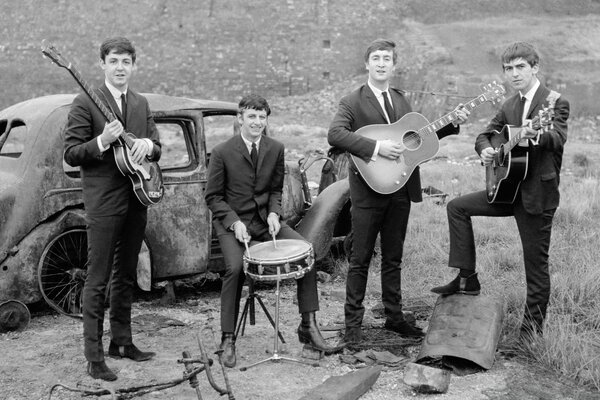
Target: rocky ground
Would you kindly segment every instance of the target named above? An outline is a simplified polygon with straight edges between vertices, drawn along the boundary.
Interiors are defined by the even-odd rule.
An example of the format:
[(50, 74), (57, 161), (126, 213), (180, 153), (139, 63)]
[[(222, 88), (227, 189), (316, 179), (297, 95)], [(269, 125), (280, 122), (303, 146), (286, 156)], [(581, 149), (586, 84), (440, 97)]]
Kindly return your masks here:
[[(83, 394), (58, 387), (50, 394), (51, 388), (58, 383), (77, 390), (121, 389), (169, 382), (182, 377), (184, 367), (176, 362), (186, 350), (193, 356), (200, 356), (199, 338), (211, 359), (218, 360), (214, 354), (218, 343), (219, 292), (205, 285), (201, 288), (176, 287), (177, 299), (172, 303), (161, 291), (141, 296), (134, 306), (134, 340), (141, 348), (156, 351), (157, 355), (153, 360), (143, 363), (107, 358), (107, 364), (120, 376), (117, 381), (108, 383), (91, 379), (86, 373), (82, 347), (82, 321), (40, 310), (35, 312), (27, 329), (21, 332), (11, 332), (0, 335), (0, 398), (8, 400), (35, 399), (79, 399)], [(369, 289), (365, 321), (367, 341), (359, 348), (323, 358), (316, 367), (292, 362), (268, 362), (241, 372), (239, 368), (270, 357), (273, 347), (273, 331), (262, 310), (257, 307), (255, 325), (246, 324), (245, 334), (238, 339), (238, 367), (226, 371), (233, 396), (237, 399), (300, 399), (311, 389), (330, 377), (349, 373), (368, 365), (350, 356), (358, 351), (388, 351), (395, 356), (391, 362), (383, 362), (382, 357), (375, 357), (384, 369), (371, 389), (360, 398), (367, 400), (425, 398), (433, 400), (444, 399), (600, 399), (600, 395), (572, 385), (509, 356), (506, 352), (497, 352), (495, 364), (490, 370), (463, 376), (452, 375), (447, 394), (419, 394), (403, 382), (403, 372), (406, 364), (414, 360), (419, 350), (419, 343), (408, 345), (402, 338), (381, 329), (384, 321), (378, 311), (380, 292), (374, 287)], [(321, 310), (317, 314), (324, 334), (332, 344), (339, 340), (343, 318), (344, 282), (337, 279), (319, 284)], [(298, 342), (295, 330), (299, 322), (294, 284), (287, 283), (282, 287), (280, 324), (285, 342), (279, 355), (302, 359), (302, 345)], [(188, 382), (170, 388), (151, 392), (138, 397), (146, 399), (200, 399)], [(412, 309), (418, 325), (426, 329), (431, 309), (417, 299), (407, 299), (407, 308)], [(275, 297), (273, 287), (264, 282), (258, 291), (269, 311), (274, 315)], [(198, 375), (202, 399), (216, 399), (221, 397), (209, 384), (205, 372)], [(220, 387), (226, 386), (220, 366), (216, 364), (210, 369)], [(379, 276), (370, 276), (370, 283), (379, 282)], [(105, 349), (109, 334), (107, 325)]]

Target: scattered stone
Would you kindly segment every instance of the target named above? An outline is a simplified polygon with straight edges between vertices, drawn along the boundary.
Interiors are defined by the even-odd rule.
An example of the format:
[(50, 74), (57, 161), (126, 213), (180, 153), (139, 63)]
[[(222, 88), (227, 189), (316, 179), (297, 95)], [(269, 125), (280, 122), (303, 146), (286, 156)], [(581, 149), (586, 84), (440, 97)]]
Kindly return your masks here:
[(405, 369), (403, 379), (404, 383), (412, 387), (416, 392), (423, 393), (446, 393), (448, 389), (450, 380), (450, 375), (449, 371), (414, 363), (408, 363)]
[(329, 283), (331, 280), (331, 275), (323, 271), (317, 271), (317, 278), (318, 282), (323, 283)]
[(365, 368), (340, 376), (333, 376), (327, 379), (321, 384), (315, 387), (303, 396), (300, 400), (355, 400), (359, 398), (370, 389), (377, 380), (382, 370), (382, 366), (375, 366)]

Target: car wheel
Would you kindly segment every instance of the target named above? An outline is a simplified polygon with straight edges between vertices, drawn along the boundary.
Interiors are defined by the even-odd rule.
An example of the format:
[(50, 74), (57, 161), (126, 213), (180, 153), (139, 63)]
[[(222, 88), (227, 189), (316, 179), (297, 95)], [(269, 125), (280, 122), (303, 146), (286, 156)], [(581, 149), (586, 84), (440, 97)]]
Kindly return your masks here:
[(54, 238), (45, 248), (40, 259), (38, 270), (38, 281), (43, 298), (51, 307), (60, 313), (74, 317), (81, 317), (83, 300), (82, 293), (87, 271), (87, 235), (85, 229), (75, 229), (62, 233)]

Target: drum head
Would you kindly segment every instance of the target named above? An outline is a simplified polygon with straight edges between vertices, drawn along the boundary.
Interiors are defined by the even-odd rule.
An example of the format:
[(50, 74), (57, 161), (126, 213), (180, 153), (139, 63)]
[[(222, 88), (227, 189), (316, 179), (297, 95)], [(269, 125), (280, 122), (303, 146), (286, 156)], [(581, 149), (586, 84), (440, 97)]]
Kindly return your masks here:
[(305, 241), (296, 239), (282, 239), (276, 241), (276, 248), (273, 241), (262, 242), (251, 246), (245, 254), (245, 258), (250, 261), (254, 261), (265, 264), (272, 263), (277, 263), (289, 261), (293, 261), (303, 256), (312, 249), (311, 244)]

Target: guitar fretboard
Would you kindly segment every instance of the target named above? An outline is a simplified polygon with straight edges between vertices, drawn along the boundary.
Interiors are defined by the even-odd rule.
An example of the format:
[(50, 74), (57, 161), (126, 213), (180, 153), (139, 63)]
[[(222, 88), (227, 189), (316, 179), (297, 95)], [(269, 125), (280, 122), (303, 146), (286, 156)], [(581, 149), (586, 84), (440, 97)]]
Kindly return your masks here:
[[(435, 133), (447, 125), (459, 119), (458, 118), (457, 114), (454, 110), (418, 130), (417, 133), (420, 135), (431, 134)], [(479, 96), (465, 103), (463, 107), (470, 111), (474, 109), (478, 106), (484, 103), (488, 100), (485, 94)]]

